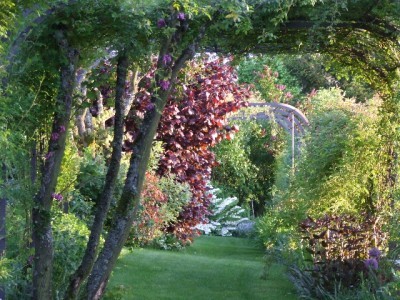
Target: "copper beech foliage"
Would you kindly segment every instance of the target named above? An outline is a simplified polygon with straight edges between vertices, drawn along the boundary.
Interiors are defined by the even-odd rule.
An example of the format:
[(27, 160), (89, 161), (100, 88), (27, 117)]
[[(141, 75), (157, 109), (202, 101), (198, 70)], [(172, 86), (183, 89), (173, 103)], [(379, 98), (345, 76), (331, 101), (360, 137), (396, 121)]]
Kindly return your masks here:
[[(186, 182), (190, 185), (193, 196), (192, 200), (181, 213), (178, 222), (170, 225), (167, 230), (184, 242), (188, 241), (195, 233), (193, 227), (197, 224), (205, 221), (208, 213), (209, 200), (206, 195), (206, 183), (210, 178), (212, 169), (217, 163), (211, 148), (224, 139), (231, 139), (238, 128), (237, 126), (229, 126), (226, 118), (228, 114), (234, 112), (247, 105), (246, 101), (250, 95), (249, 87), (238, 84), (236, 72), (227, 59), (219, 58), (212, 60), (208, 57), (191, 62), (179, 78), (165, 108), (157, 133), (156, 139), (163, 142), (165, 150), (161, 158), (157, 172), (161, 176), (173, 173), (180, 182)], [(127, 137), (124, 148), (128, 151), (137, 134), (138, 125), (147, 110), (156, 109), (150, 100), (151, 96), (147, 89), (150, 87), (154, 76), (154, 72), (149, 72), (142, 81), (136, 100), (127, 118), (126, 125)]]

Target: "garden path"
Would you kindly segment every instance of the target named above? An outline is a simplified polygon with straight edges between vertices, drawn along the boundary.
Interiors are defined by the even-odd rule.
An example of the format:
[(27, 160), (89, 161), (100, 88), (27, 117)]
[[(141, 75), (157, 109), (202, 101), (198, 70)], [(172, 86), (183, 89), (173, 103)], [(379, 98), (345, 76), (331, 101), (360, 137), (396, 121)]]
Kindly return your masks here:
[(196, 239), (193, 245), (181, 251), (167, 251), (148, 249), (136, 249), (132, 252), (125, 250), (121, 255), (112, 276), (106, 299), (127, 299), (153, 300), (157, 299), (192, 300), (222, 300), (226, 299), (233, 300), (287, 300), (296, 299), (295, 291), (285, 276), (283, 267), (279, 265), (272, 265), (269, 271), (269, 276), (265, 279), (264, 269), (263, 252), (262, 248), (253, 241), (248, 239), (229, 237), (202, 236)]

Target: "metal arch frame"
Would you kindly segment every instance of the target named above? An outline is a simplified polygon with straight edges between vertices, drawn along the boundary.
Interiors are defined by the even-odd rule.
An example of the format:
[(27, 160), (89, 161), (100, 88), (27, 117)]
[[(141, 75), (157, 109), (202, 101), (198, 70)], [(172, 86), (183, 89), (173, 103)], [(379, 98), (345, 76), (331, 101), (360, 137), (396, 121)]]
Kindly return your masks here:
[[(294, 122), (294, 131), (297, 136), (302, 136), (305, 132), (305, 128), (309, 126), (309, 121), (305, 115), (298, 109), (290, 105), (282, 103), (271, 102), (269, 103), (250, 103), (248, 107), (267, 107), (274, 115), (276, 122), (286, 131), (290, 134), (293, 130), (292, 125)], [(270, 119), (269, 115), (263, 112), (256, 114), (256, 119)], [(249, 117), (252, 118), (254, 114)]]
[[(264, 107), (268, 108), (268, 112), (272, 112), (274, 116), (276, 123), (282, 127), (286, 132), (290, 134), (294, 131), (294, 134), (298, 137), (302, 137), (305, 133), (305, 128), (309, 126), (309, 121), (305, 115), (298, 109), (290, 105), (281, 103), (269, 102), (271, 103), (249, 103), (249, 107)], [(240, 116), (229, 118), (233, 120), (236, 119), (246, 119), (244, 118), (252, 119), (267, 120), (271, 120), (271, 116), (265, 112), (261, 112), (248, 116)]]
[[(249, 103), (249, 107), (264, 107), (268, 108), (268, 113), (272, 112), (274, 121), (280, 126), (289, 134), (291, 135), (292, 165), (292, 169), (294, 173), (295, 151), (295, 144), (297, 144), (297, 148), (301, 148), (301, 143), (300, 139), (305, 133), (305, 128), (309, 126), (309, 121), (305, 115), (298, 109), (290, 105), (282, 103), (271, 102), (267, 103)], [(230, 118), (231, 120), (238, 119), (246, 119), (271, 120), (271, 116), (265, 112), (261, 112), (248, 116), (243, 116), (245, 115)]]

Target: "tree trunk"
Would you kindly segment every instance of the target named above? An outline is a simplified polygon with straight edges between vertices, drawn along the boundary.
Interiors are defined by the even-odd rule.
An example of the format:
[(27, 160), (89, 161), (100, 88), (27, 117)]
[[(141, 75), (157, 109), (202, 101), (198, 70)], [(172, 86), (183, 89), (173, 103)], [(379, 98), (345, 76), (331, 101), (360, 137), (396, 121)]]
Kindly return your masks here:
[(85, 114), (85, 120), (84, 118), (85, 127), (85, 131), (84, 136), (86, 140), (86, 143), (93, 131), (93, 126), (92, 113), (91, 115), (90, 110), (87, 110)]
[[(153, 92), (151, 101), (155, 104), (155, 108), (147, 112), (143, 121), (140, 127), (138, 136), (134, 141), (130, 163), (122, 194), (119, 200), (110, 230), (107, 236), (104, 246), (95, 263), (91, 274), (88, 279), (85, 294), (86, 299), (92, 300), (100, 299), (103, 294), (113, 267), (127, 239), (133, 221), (136, 216), (138, 209), (146, 170), (150, 155), (153, 140), (156, 133), (161, 116), (178, 73), (187, 61), (193, 57), (196, 52), (196, 49), (205, 32), (205, 27), (203, 27), (195, 41), (187, 47), (176, 61), (172, 69), (165, 68), (162, 59), (170, 47), (172, 39), (176, 38), (176, 36), (172, 37), (162, 45), (157, 65), (157, 69), (162, 72), (170, 78), (170, 86), (165, 91), (158, 86), (158, 93)], [(155, 81), (159, 83), (161, 78), (156, 73)]]
[(34, 185), (36, 181), (37, 169), (37, 149), (36, 140), (34, 140), (31, 151), (30, 171), (31, 183), (33, 185)]
[[(76, 113), (75, 120), (75, 124), (77, 128), (77, 133), (79, 137), (80, 142), (85, 146), (86, 146), (85, 141), (85, 134), (86, 130), (85, 121), (85, 117), (88, 110), (89, 109), (85, 108), (81, 107), (82, 108), (78, 108)], [(82, 105), (82, 104), (85, 99), (87, 94), (87, 90), (86, 86), (82, 86), (82, 83), (84, 80), (87, 72), (82, 69), (78, 71), (76, 82), (76, 85), (77, 83), (76, 89), (79, 96), (77, 99), (77, 103), (78, 105)]]
[(131, 106), (136, 95), (138, 90), (138, 81), (139, 83), (138, 77), (139, 69), (140, 68), (136, 67), (133, 72), (130, 72), (129, 77), (130, 83), (130, 87), (128, 91), (127, 96), (124, 100), (125, 104), (125, 107), (124, 116), (127, 116), (131, 108)]
[(115, 119), (114, 128), (113, 149), (110, 163), (106, 177), (103, 192), (97, 202), (95, 216), (86, 250), (80, 266), (77, 270), (71, 277), (70, 283), (64, 299), (76, 299), (78, 295), (82, 282), (87, 278), (92, 268), (96, 258), (99, 242), (103, 227), (109, 208), (119, 171), (122, 153), (122, 149), (124, 129), (124, 113), (125, 109), (123, 95), (124, 97), (125, 84), (127, 76), (128, 58), (124, 52), (118, 57), (116, 90), (115, 105)]
[(104, 246), (93, 268), (91, 275), (89, 276), (87, 288), (87, 299), (99, 299), (103, 292), (114, 264), (127, 238), (133, 219), (138, 207), (145, 173), (151, 150), (153, 139), (155, 135), (162, 112), (166, 102), (165, 95), (161, 101), (158, 101), (157, 109), (147, 114), (140, 129), (140, 133), (134, 144), (130, 165), (122, 194), (113, 220), (112, 227), (109, 232)]
[(67, 127), (70, 119), (74, 87), (78, 58), (78, 52), (74, 49), (70, 48), (67, 39), (61, 29), (54, 34), (60, 48), (60, 55), (65, 56), (65, 61), (60, 67), (60, 86), (52, 128), (52, 134), (50, 139), (42, 176), (40, 188), (34, 199), (34, 206), (32, 211), (33, 227), (33, 240), (35, 251), (33, 273), (33, 299), (43, 300), (46, 299), (52, 299), (52, 274), (53, 252), (53, 241), (51, 225), (51, 216), (52, 194), (55, 190), (58, 175), (60, 171), (61, 163), (65, 148)]

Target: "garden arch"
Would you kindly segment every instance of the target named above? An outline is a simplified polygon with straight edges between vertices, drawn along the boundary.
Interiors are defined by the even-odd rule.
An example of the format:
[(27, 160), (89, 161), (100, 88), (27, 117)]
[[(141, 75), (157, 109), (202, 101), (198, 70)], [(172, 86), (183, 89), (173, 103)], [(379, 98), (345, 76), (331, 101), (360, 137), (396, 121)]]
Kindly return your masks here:
[(266, 111), (255, 113), (257, 114), (245, 115), (245, 111), (242, 111), (242, 115), (230, 118), (233, 119), (247, 119), (266, 120), (270, 120), (274, 121), (288, 133), (291, 137), (291, 149), (292, 155), (291, 159), (292, 167), (294, 170), (295, 154), (295, 147), (300, 148), (301, 144), (301, 137), (305, 134), (305, 130), (309, 125), (309, 121), (305, 115), (298, 109), (288, 104), (273, 102), (267, 103), (249, 103), (248, 107), (262, 107), (266, 108)]

